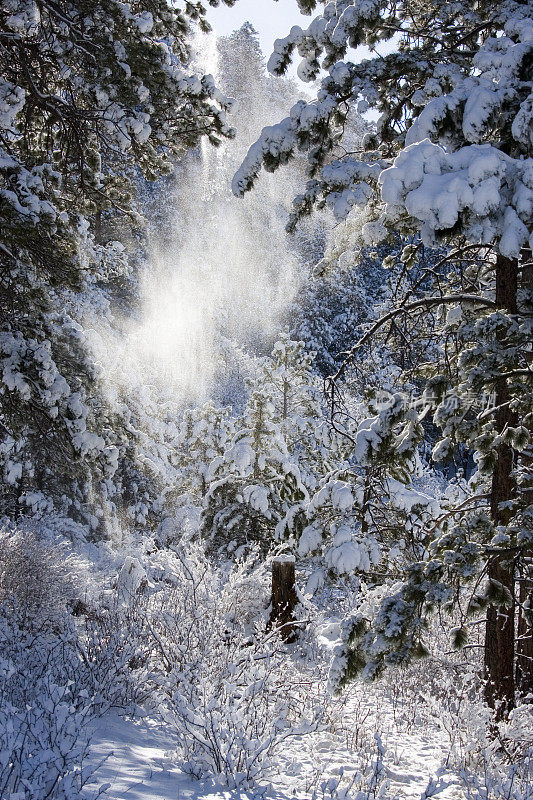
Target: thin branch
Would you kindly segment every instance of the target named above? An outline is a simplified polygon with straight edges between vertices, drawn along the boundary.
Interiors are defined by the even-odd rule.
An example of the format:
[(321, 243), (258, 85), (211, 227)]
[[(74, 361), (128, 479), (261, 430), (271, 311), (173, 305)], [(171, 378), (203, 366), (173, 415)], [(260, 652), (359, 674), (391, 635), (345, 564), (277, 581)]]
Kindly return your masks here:
[(495, 301), (472, 294), (455, 294), (435, 297), (428, 297), (408, 303), (396, 308), (389, 312), (381, 318), (365, 333), (348, 353), (346, 358), (336, 374), (327, 380), (335, 381), (341, 376), (346, 367), (355, 356), (356, 352), (370, 340), (381, 327), (401, 314), (410, 312), (419, 308), (424, 308), (428, 310), (433, 307), (461, 302), (475, 304), (497, 309), (497, 305)]

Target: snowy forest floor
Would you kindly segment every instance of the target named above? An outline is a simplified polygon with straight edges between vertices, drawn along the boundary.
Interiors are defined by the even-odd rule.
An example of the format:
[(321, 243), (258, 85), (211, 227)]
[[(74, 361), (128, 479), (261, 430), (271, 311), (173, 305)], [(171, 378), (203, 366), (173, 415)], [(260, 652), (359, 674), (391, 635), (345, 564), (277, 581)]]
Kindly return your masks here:
[[(264, 787), (265, 797), (273, 799), (340, 796), (355, 772), (375, 773), (377, 753), (374, 731), (379, 734), (384, 747), (383, 770), (374, 794), (391, 798), (422, 798), (438, 794), (444, 800), (465, 796), (465, 789), (457, 773), (447, 766), (450, 752), (450, 738), (436, 720), (433, 724), (417, 718), (416, 710), (391, 699), (383, 689), (359, 684), (352, 688), (325, 729), (289, 741), (277, 755), (271, 781)], [(252, 797), (254, 792), (234, 791), (212, 781), (197, 781), (180, 770), (174, 757), (178, 743), (163, 721), (148, 717), (135, 720), (111, 712), (99, 721), (93, 740), (92, 763), (107, 758), (96, 774), (98, 782), (110, 784), (107, 796), (116, 800), (185, 800), (217, 798)], [(322, 782), (331, 780), (326, 788)], [(341, 775), (341, 785), (336, 787)]]

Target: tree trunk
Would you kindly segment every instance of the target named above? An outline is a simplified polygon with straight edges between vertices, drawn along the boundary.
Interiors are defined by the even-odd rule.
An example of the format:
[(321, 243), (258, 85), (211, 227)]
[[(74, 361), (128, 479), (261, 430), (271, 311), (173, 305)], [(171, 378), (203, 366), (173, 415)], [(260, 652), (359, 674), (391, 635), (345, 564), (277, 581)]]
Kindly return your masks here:
[[(497, 719), (504, 717), (514, 707), (515, 686), (514, 673), (515, 633), (514, 617), (515, 613), (514, 601), (511, 606), (506, 608), (490, 606), (487, 611), (486, 631), (484, 657), (486, 683), (485, 688), (485, 698), (490, 707), (497, 709)], [(513, 576), (507, 565), (501, 566), (498, 559), (493, 559), (489, 565), (488, 576), (490, 580), (499, 582), (513, 594), (514, 588)]]
[[(497, 710), (497, 717), (501, 717), (514, 707), (515, 684), (514, 676), (515, 637), (514, 599), (510, 607), (489, 606), (487, 613), (484, 659), (486, 685), (485, 696), (487, 703)], [(506, 525), (512, 512), (504, 504), (516, 496), (516, 485), (513, 474), (513, 449), (502, 442), (497, 449), (491, 489), (491, 516), (495, 525)], [(498, 255), (496, 262), (496, 304), (505, 311), (512, 314), (517, 312), (517, 262)], [(488, 578), (501, 584), (514, 596), (514, 582), (512, 556), (503, 554), (493, 556), (488, 563)], [(496, 381), (495, 414), (496, 429), (499, 434), (516, 422), (508, 404), (509, 397), (506, 379)]]
[(279, 628), (282, 637), (287, 643), (295, 640), (297, 636), (297, 627), (293, 624), (295, 620), (294, 610), (298, 602), (295, 581), (295, 560), (293, 556), (281, 556), (273, 559), (272, 566), (272, 610), (270, 616), (270, 624)]
[(523, 572), (520, 579), (518, 624), (517, 637), (517, 654), (516, 677), (517, 689), (523, 695), (533, 694), (533, 628), (531, 622), (531, 616), (527, 617), (525, 612), (533, 613), (533, 549), (523, 554)]
[[(517, 653), (516, 676), (517, 689), (524, 696), (530, 695), (533, 700), (533, 621), (531, 616), (533, 612), (533, 546), (524, 550), (521, 555), (520, 571), (518, 624), (516, 649)], [(525, 292), (533, 296), (533, 252), (529, 249), (524, 248), (521, 255), (521, 263), (522, 271), (520, 288)], [(533, 454), (531, 450), (520, 453), (524, 471), (533, 473)], [(524, 505), (533, 504), (533, 486), (529, 485), (522, 489)], [(530, 348), (526, 356), (530, 364), (533, 364), (533, 350)], [(533, 440), (533, 424), (529, 423), (530, 433)], [(531, 311), (531, 305), (525, 309)]]

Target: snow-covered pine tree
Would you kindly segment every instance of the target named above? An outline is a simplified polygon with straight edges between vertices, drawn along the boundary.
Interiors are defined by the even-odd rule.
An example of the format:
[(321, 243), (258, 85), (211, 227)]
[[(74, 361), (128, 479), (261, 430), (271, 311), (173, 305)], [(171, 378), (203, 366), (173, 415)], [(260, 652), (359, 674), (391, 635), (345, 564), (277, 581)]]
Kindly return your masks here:
[(269, 79), (266, 69), (266, 63), (259, 42), (258, 33), (250, 22), (245, 22), (240, 29), (234, 31), (231, 35), (219, 38), (217, 44), (219, 55), (219, 67), (221, 75), (221, 82), (224, 92), (236, 100), (239, 105), (240, 117), (244, 119), (248, 125), (253, 124), (253, 110), (257, 100), (257, 92), (264, 95), (266, 83)]
[(222, 458), (231, 443), (234, 432), (234, 424), (229, 407), (218, 408), (211, 401), (196, 408), (187, 409), (184, 413), (174, 459), (179, 470), (180, 476), (179, 492), (187, 492), (191, 501), (201, 504), (207, 492), (210, 466), (214, 459)]
[(338, 462), (344, 443), (337, 441), (333, 444), (334, 435), (325, 413), (322, 382), (314, 369), (315, 354), (306, 348), (304, 342), (292, 339), (287, 331), (283, 331), (274, 345), (271, 355), (264, 363), (259, 378), (259, 383), (270, 395), (274, 408), (274, 417), (282, 432), (287, 449), (298, 468), (303, 482), (309, 492), (314, 491), (320, 478)]
[(212, 461), (208, 472), (209, 486), (205, 496), (201, 527), (204, 535), (212, 547), (218, 549), (232, 542), (239, 546), (251, 541), (259, 544), (265, 553), (273, 546), (276, 527), (285, 514), (290, 504), (304, 498), (306, 494), (297, 464), (291, 459), (281, 427), (276, 418), (275, 406), (268, 388), (259, 385), (252, 391), (243, 415), (235, 424), (236, 432), (226, 452)]
[(65, 504), (69, 512), (89, 513), (95, 497), (93, 482), (109, 481), (117, 467), (120, 446), (98, 392), (98, 373), (91, 361), (75, 311), (82, 292), (129, 271), (123, 247), (106, 236), (101, 216), (132, 215), (133, 176), (139, 168), (150, 181), (170, 170), (174, 160), (206, 134), (214, 144), (232, 133), (225, 121), (226, 101), (209, 76), (198, 76), (187, 70), (190, 18), (202, 20), (205, 10), (201, 2), (183, 2), (183, 10), (162, 0), (137, 0), (126, 4), (113, 0), (54, 1), (50, 0), (1, 0), (0, 5), (1, 114), (0, 119), (0, 217), (2, 224), (0, 306), (0, 365), (2, 509), (16, 515), (28, 508), (49, 509), (51, 495)]
[[(337, 446), (330, 459), (330, 469), (317, 474), (318, 482), (313, 493), (292, 507), (278, 526), (278, 531), (291, 539), (300, 557), (309, 562), (314, 569), (307, 588), (314, 590), (324, 582), (325, 574), (365, 574), (371, 582), (382, 583), (386, 575), (398, 577), (404, 564), (414, 556), (421, 557), (424, 551), (423, 529), (439, 508), (439, 504), (413, 483), (421, 471), (417, 449), (423, 433), (416, 411), (403, 394), (390, 395), (387, 401), (366, 406), (359, 402), (358, 419), (348, 417), (340, 434), (337, 421), (333, 420), (332, 442)], [(345, 447), (338, 447), (343, 438)]]
[(287, 78), (274, 77), (267, 72), (265, 59), (260, 46), (258, 33), (250, 22), (245, 22), (241, 27), (228, 36), (219, 38), (217, 44), (219, 56), (220, 85), (224, 93), (237, 101), (238, 106), (239, 128), (247, 132), (258, 129), (257, 108), (268, 109), (273, 120), (285, 111), (287, 104), (294, 103), (295, 99), (301, 95), (295, 82)]
[[(312, 369), (314, 356), (305, 350), (304, 342), (292, 340), (284, 330), (274, 345), (270, 357), (264, 360), (254, 380), (250, 382), (250, 396), (242, 416), (235, 421), (231, 446), (219, 449), (205, 474), (208, 488), (204, 503), (203, 532), (217, 543), (234, 539), (240, 543), (244, 541), (260, 541), (266, 550), (284, 536), (286, 527), (283, 523), (288, 511), (315, 491), (322, 476), (336, 465), (346, 447), (344, 441), (336, 441), (334, 446), (331, 428), (323, 412), (321, 382)], [(230, 430), (231, 418), (226, 408), (225, 430)], [(205, 469), (192, 459), (190, 467), (193, 471)], [(219, 419), (217, 426), (225, 424)]]
[[(533, 11), (530, 3), (518, 0), (447, 3), (443, 1), (390, 3), (386, 0), (329, 2), (306, 30), (294, 26), (287, 38), (277, 41), (268, 66), (274, 73), (283, 74), (296, 48), (301, 57), (300, 78), (312, 80), (326, 67), (316, 100), (298, 103), (284, 121), (263, 131), (234, 178), (233, 191), (240, 196), (251, 187), (262, 166), (272, 171), (299, 151), (307, 152), (312, 180), (295, 203), (293, 223), (321, 198), (327, 198), (340, 219), (358, 204), (366, 210), (359, 239), (370, 245), (391, 235), (420, 233), (423, 244), (449, 243), (450, 281), (429, 278), (422, 298), (409, 295), (374, 330), (399, 320), (450, 309), (449, 321), (459, 324), (459, 337), (444, 338), (445, 371), (429, 364), (427, 398), (436, 422), (444, 425), (445, 440), (466, 440), (478, 461), (478, 491), (464, 504), (449, 511), (445, 522), (428, 532), (428, 545), (436, 557), (414, 565), (395, 596), (387, 599), (370, 630), (358, 622), (351, 634), (352, 664), (373, 674), (386, 664), (404, 661), (420, 645), (423, 618), (431, 606), (452, 600), (459, 585), (469, 581), (475, 586), (470, 611), (488, 603), (485, 644), (486, 700), (504, 712), (514, 704), (516, 665), (522, 690), (533, 687), (533, 660), (522, 650), (532, 636), (527, 597), (531, 592), (531, 426), (531, 322), (532, 318), (531, 263), (533, 208), (533, 83), (532, 79)], [(379, 111), (375, 135), (367, 136), (364, 153), (343, 153), (338, 147), (346, 114), (354, 105)], [(391, 42), (391, 52), (355, 63), (344, 59), (350, 47), (381, 42)], [(310, 14), (319, 4), (315, 0), (300, 0), (300, 8)], [(486, 508), (478, 508), (479, 494), (489, 496)]]

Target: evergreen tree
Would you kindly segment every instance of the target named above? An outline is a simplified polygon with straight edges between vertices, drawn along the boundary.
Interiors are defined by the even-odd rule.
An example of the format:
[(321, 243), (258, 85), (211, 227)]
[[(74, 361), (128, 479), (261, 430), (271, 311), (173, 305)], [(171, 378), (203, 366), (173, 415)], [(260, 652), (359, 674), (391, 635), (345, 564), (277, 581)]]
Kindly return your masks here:
[(365, 254), (358, 263), (354, 263), (357, 256), (346, 246), (346, 231), (335, 231), (333, 244), (329, 243), (319, 263), (299, 292), (294, 303), (294, 316), (290, 332), (305, 342), (306, 346), (316, 352), (316, 365), (323, 377), (334, 374), (341, 365), (345, 353), (349, 350), (358, 331), (362, 332), (364, 324), (375, 317), (375, 310), (388, 296), (385, 280), (386, 273), (381, 264), (381, 259), (375, 251)]
[(230, 447), (211, 463), (209, 471), (209, 487), (204, 500), (204, 509), (202, 517), (202, 531), (213, 547), (218, 548), (232, 542), (239, 546), (247, 542), (257, 542), (265, 552), (272, 547), (276, 528), (288, 507), (289, 502), (305, 497), (305, 492), (297, 465), (291, 460), (280, 425), (276, 422), (274, 405), (268, 391), (260, 386), (252, 392), (244, 413), (235, 426), (237, 430)]
[(313, 368), (316, 355), (306, 349), (303, 341), (293, 340), (285, 330), (274, 345), (270, 358), (266, 359), (259, 377), (260, 384), (270, 395), (274, 408), (274, 418), (279, 425), (289, 453), (298, 465), (302, 480), (309, 491), (314, 491), (318, 478), (331, 468), (329, 462), (336, 457), (332, 441), (331, 428), (324, 414), (322, 385)]
[(231, 442), (234, 431), (234, 426), (229, 407), (217, 408), (211, 403), (207, 403), (202, 406), (186, 410), (177, 444), (177, 462), (180, 474), (180, 490), (188, 492), (194, 501), (201, 503), (207, 492), (210, 466), (214, 459), (222, 459)]
[[(473, 450), (478, 468), (470, 497), (425, 532), (428, 559), (412, 563), (395, 595), (387, 598), (371, 626), (357, 619), (349, 639), (346, 676), (362, 668), (373, 676), (387, 663), (400, 663), (422, 649), (423, 620), (434, 605), (444, 606), (460, 596), (458, 588), (468, 582), (475, 587), (466, 612), (475, 612), (488, 603), (485, 643), (486, 700), (504, 712), (514, 705), (515, 668), (522, 691), (533, 688), (533, 661), (530, 650), (531, 622), (527, 597), (531, 594), (531, 429), (531, 265), (533, 197), (531, 46), (533, 39), (533, 11), (530, 3), (510, 0), (499, 4), (433, 1), (428, 3), (348, 0), (328, 4), (306, 31), (296, 27), (278, 43), (268, 65), (274, 73), (285, 71), (295, 47), (303, 59), (298, 72), (303, 79), (314, 80), (322, 66), (328, 70), (315, 101), (298, 103), (282, 123), (264, 130), (233, 179), (237, 196), (250, 189), (262, 166), (270, 171), (289, 160), (297, 150), (307, 152), (311, 177), (304, 194), (296, 199), (292, 225), (319, 201), (329, 200), (338, 218), (344, 218), (357, 204), (365, 209), (358, 240), (372, 245), (393, 235), (419, 233), (423, 245), (449, 244), (447, 280), (428, 270), (421, 298), (409, 290), (399, 304), (367, 332), (353, 352), (353, 359), (378, 330), (414, 335), (422, 320), (437, 320), (443, 357), (425, 367), (425, 406), (444, 434), (438, 458), (448, 446), (463, 442)], [(341, 153), (337, 147), (347, 113), (355, 103), (375, 108), (380, 114), (375, 134), (365, 138), (365, 153)], [(386, 41), (399, 33), (402, 37), (393, 53), (354, 63), (342, 60), (350, 47)], [(417, 260), (419, 248), (410, 244), (403, 260), (408, 271)], [(301, 0), (300, 7), (309, 13), (319, 4), (314, 0)], [(454, 643), (464, 643), (464, 627)], [(480, 507), (480, 495), (489, 501)]]
[[(366, 573), (373, 582), (382, 583), (387, 569), (397, 576), (400, 565), (414, 555), (421, 557), (424, 549), (422, 532), (427, 521), (433, 517), (439, 508), (437, 501), (415, 485), (416, 479), (422, 472), (417, 450), (422, 431), (416, 410), (412, 408), (404, 395), (398, 393), (372, 409), (372, 402), (365, 412), (375, 414), (358, 421), (354, 419), (344, 423), (342, 434), (331, 438), (336, 445), (336, 463), (331, 457), (329, 470), (318, 472), (319, 479), (313, 494), (292, 507), (277, 529), (293, 541), (300, 557), (310, 558), (316, 568), (310, 583), (313, 589), (324, 582), (326, 570), (333, 575)], [(341, 449), (337, 443), (343, 440), (345, 446)]]
[(235, 421), (235, 431), (230, 444), (212, 460), (208, 470), (208, 489), (204, 499), (203, 532), (218, 545), (233, 539), (240, 544), (246, 541), (257, 541), (266, 550), (285, 537), (287, 530), (286, 517), (299, 503), (309, 499), (310, 492), (314, 492), (322, 475), (331, 468), (330, 462), (335, 456), (330, 429), (321, 407), (322, 394), (320, 384), (312, 370), (313, 355), (306, 352), (303, 342), (291, 340), (287, 332), (283, 332), (273, 348), (272, 354), (263, 363), (250, 387), (251, 392), (242, 416)]
[(261, 126), (261, 121), (258, 117), (257, 110), (266, 111), (272, 120), (277, 119), (287, 106), (301, 95), (294, 81), (288, 78), (274, 77), (267, 72), (266, 62), (260, 46), (258, 33), (250, 22), (245, 22), (241, 27), (228, 36), (218, 38), (220, 82), (224, 93), (237, 101), (238, 108), (239, 128), (249, 136), (257, 133)]
[(56, 3), (46, 0), (1, 1), (0, 6), (1, 69), (0, 92), (0, 218), (2, 222), (0, 308), (0, 376), (1, 427), (0, 458), (4, 475), (1, 509), (16, 514), (28, 507), (49, 507), (51, 496), (67, 511), (91, 515), (103, 485), (115, 474), (123, 447), (113, 427), (117, 421), (99, 395), (98, 366), (92, 363), (78, 318), (80, 293), (94, 293), (97, 287), (128, 274), (127, 254), (102, 222), (121, 214), (131, 228), (139, 225), (133, 205), (135, 171), (140, 170), (150, 181), (170, 170), (174, 160), (206, 134), (215, 145), (232, 132), (224, 120), (227, 103), (210, 76), (198, 76), (187, 70), (189, 19), (202, 19), (205, 10), (200, 2), (186, 2), (184, 12), (162, 0), (141, 0), (126, 4), (111, 0)]
[(248, 126), (254, 123), (253, 111), (257, 101), (257, 95), (265, 95), (266, 84), (269, 79), (266, 70), (266, 63), (259, 42), (258, 33), (250, 22), (245, 22), (240, 29), (236, 30), (229, 36), (219, 38), (217, 44), (219, 55), (219, 67), (221, 75), (221, 84), (225, 93), (236, 100), (239, 106), (239, 114), (241, 118)]

